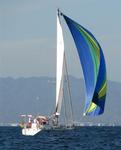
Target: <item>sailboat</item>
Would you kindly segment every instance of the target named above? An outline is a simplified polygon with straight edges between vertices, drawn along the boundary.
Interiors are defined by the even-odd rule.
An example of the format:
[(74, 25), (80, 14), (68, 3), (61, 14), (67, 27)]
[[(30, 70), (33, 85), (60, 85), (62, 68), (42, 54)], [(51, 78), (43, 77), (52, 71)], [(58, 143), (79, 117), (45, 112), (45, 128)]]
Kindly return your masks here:
[[(55, 127), (60, 127), (59, 124), (59, 119), (61, 114), (62, 102), (66, 101), (64, 88), (65, 82), (66, 80), (66, 86), (69, 100), (68, 101), (69, 106), (70, 104), (69, 117), (66, 128), (67, 127), (73, 127), (75, 126), (74, 121), (73, 108), (72, 104), (72, 100), (68, 70), (65, 51), (64, 44), (63, 32), (61, 22), (61, 17), (63, 17), (70, 31), (74, 41), (78, 54), (78, 59), (80, 60), (80, 64), (82, 68), (85, 84), (85, 104), (84, 111), (83, 115), (94, 116), (100, 115), (103, 114), (105, 106), (106, 95), (107, 87), (106, 66), (104, 56), (101, 47), (96, 39), (90, 31), (89, 31), (81, 25), (76, 22), (68, 17), (64, 14), (58, 9), (57, 18), (57, 58), (56, 79), (56, 104), (54, 113), (50, 116), (49, 117), (43, 116), (38, 116), (36, 117), (32, 120), (29, 114), (28, 118), (29, 116), (29, 121), (23, 125), (22, 134), (25, 135), (30, 135), (32, 136), (43, 130), (45, 124), (50, 124), (50, 121), (52, 126), (52, 127), (57, 128)], [(65, 109), (65, 114), (67, 120), (67, 114)], [(25, 119), (25, 114), (24, 117)]]
[[(56, 80), (56, 104), (55, 111), (53, 115), (53, 121), (55, 126), (58, 126), (59, 123), (59, 119), (61, 111), (62, 103), (64, 99), (64, 89), (65, 73), (66, 71), (67, 79), (68, 91), (70, 99), (70, 108), (72, 108), (72, 102), (70, 86), (67, 68), (65, 51), (64, 44), (63, 32), (61, 22), (61, 17), (63, 17), (70, 31), (74, 41), (78, 54), (78, 59), (79, 57), (81, 67), (82, 67), (85, 84), (85, 104), (84, 111), (83, 115), (94, 116), (100, 115), (103, 114), (105, 106), (106, 95), (107, 87), (106, 66), (103, 52), (101, 47), (96, 39), (93, 34), (81, 25), (76, 22), (64, 14), (58, 9), (57, 18), (57, 59)], [(73, 108), (70, 112), (72, 120), (71, 126), (75, 125), (74, 124), (73, 113)]]

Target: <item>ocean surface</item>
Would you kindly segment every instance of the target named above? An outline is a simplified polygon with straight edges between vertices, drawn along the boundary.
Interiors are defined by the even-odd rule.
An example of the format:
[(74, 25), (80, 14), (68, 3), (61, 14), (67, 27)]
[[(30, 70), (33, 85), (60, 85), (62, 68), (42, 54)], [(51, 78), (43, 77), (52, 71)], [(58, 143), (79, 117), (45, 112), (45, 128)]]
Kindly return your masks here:
[(22, 136), (21, 133), (21, 129), (17, 127), (0, 127), (0, 150), (121, 150), (121, 127), (81, 127), (77, 129), (55, 130), (48, 130), (42, 131), (38, 134), (32, 137), (28, 136)]

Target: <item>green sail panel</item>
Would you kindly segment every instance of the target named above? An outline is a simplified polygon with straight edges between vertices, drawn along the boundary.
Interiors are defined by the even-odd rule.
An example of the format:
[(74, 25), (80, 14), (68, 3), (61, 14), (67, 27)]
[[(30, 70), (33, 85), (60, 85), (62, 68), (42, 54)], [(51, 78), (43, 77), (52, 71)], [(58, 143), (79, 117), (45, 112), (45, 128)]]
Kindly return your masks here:
[(82, 68), (85, 82), (86, 94), (86, 98), (84, 111), (84, 115), (88, 115), (93, 116), (102, 114), (104, 111), (106, 95), (107, 85), (106, 72), (106, 68), (104, 56), (101, 48), (99, 44), (91, 32), (90, 32), (82, 26), (77, 23), (68, 17), (63, 14), (62, 14), (69, 28), (74, 40), (78, 53), (78, 54)]

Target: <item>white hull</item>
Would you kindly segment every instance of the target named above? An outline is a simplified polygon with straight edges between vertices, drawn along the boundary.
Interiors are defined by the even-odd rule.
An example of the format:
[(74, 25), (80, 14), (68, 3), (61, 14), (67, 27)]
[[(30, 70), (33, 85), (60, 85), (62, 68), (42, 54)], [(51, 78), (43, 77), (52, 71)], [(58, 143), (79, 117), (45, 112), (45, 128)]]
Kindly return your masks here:
[(33, 136), (41, 131), (43, 129), (36, 129), (36, 130), (31, 128), (29, 129), (22, 129), (22, 135), (29, 136)]
[(44, 126), (42, 126), (38, 128), (34, 125), (33, 124), (31, 128), (23, 128), (22, 131), (22, 135), (29, 136), (33, 136), (40, 132), (41, 130), (42, 132), (43, 127)]

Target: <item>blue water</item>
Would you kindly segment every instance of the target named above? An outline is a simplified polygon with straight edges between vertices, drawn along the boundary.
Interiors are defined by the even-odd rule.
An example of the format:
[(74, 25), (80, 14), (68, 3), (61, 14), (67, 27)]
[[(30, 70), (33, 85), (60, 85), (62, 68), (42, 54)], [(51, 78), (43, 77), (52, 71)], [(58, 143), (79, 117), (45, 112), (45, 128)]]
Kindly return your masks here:
[(21, 129), (17, 127), (0, 127), (0, 150), (121, 150), (121, 127), (81, 127), (77, 129), (69, 130), (49, 130), (43, 131), (36, 135), (37, 136), (30, 137), (22, 136), (21, 133)]

